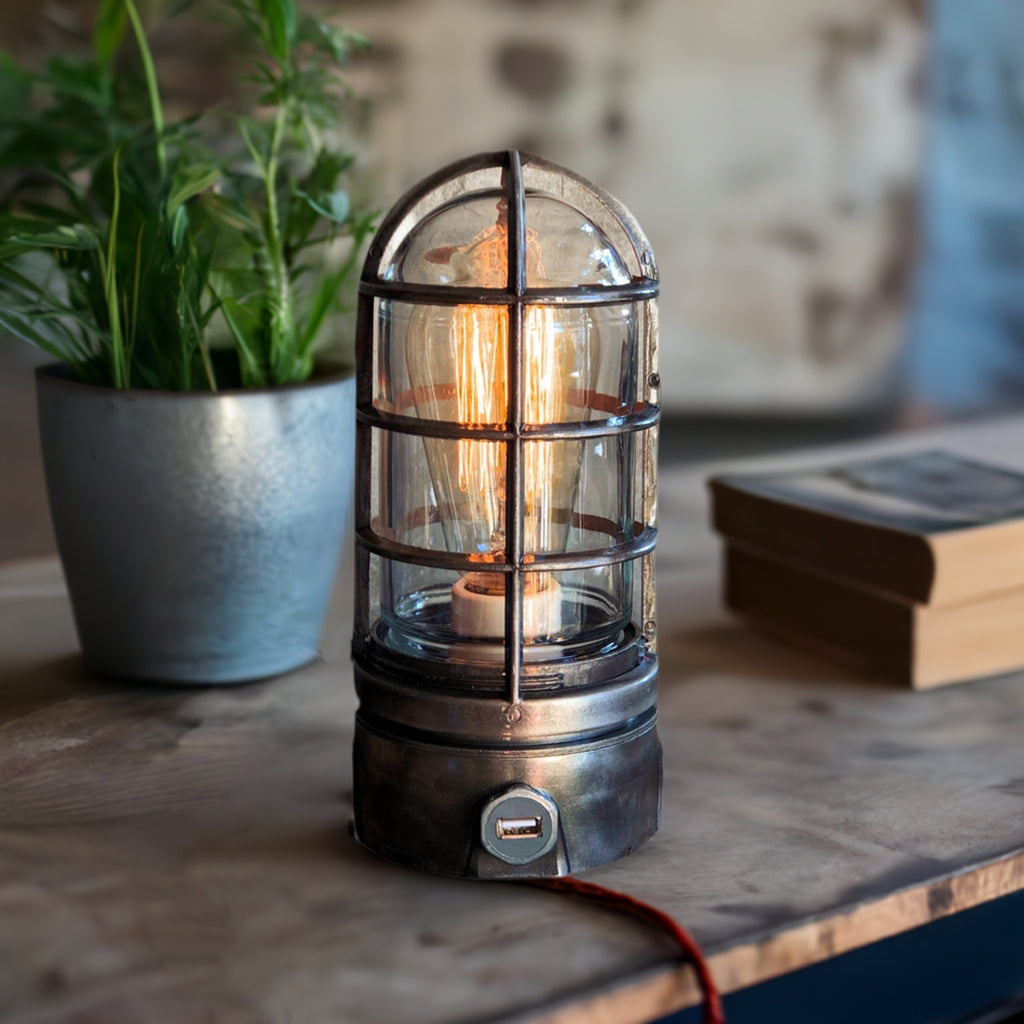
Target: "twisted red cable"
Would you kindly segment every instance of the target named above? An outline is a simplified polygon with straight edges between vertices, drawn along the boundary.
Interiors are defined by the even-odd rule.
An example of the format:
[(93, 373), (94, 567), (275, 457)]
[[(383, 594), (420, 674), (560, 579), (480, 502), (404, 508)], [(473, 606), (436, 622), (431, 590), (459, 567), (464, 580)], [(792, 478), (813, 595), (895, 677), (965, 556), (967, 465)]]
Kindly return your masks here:
[(706, 961), (697, 943), (675, 920), (657, 907), (615, 890), (569, 876), (538, 880), (532, 884), (552, 891), (578, 896), (631, 915), (662, 930), (672, 937), (681, 949), (687, 961), (693, 966), (703, 998), (702, 1024), (725, 1024), (725, 1015), (720, 996), (712, 978)]

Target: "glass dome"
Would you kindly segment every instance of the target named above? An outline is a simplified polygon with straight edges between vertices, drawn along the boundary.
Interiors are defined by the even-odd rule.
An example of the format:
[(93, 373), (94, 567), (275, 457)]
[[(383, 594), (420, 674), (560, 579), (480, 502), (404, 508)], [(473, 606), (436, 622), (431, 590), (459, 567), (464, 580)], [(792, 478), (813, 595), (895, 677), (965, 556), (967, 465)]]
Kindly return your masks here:
[[(657, 281), (657, 270), (648, 240), (629, 211), (610, 194), (568, 170), (529, 154), (515, 154), (519, 179), (512, 183), (507, 153), (483, 154), (444, 168), (402, 197), (383, 221), (364, 271), (364, 282), (372, 279), (415, 284), (451, 286), (469, 280), (487, 289), (513, 286), (507, 279), (494, 285), (509, 265), (494, 263), (489, 274), (480, 268), (467, 272), (465, 256), (475, 247), (506, 233), (510, 224), (517, 227), (516, 204), (523, 201), (522, 225), (527, 241), (525, 286), (530, 289), (625, 285)], [(513, 204), (513, 218), (509, 220), (509, 197)], [(530, 255), (530, 245), (540, 248)]]
[(463, 666), (477, 686), (483, 677), (500, 685), (501, 671), (550, 679), (551, 668), (582, 656), (641, 656), (638, 641), (653, 604), (653, 486), (643, 482), (653, 471), (654, 431), (657, 415), (655, 266), (647, 241), (625, 207), (597, 187), (536, 157), (486, 153), (443, 170), (407, 194), (385, 218), (370, 249), (361, 284), (359, 351), (359, 532), (368, 600), (357, 619), (356, 642), (372, 646), (382, 658), (399, 656)]
[[(433, 213), (409, 235), (391, 263), (381, 269), (384, 279), (429, 285), (482, 287), (507, 290), (509, 283), (507, 198), (500, 192), (491, 192), (453, 200)], [(628, 285), (632, 279), (621, 257), (601, 230), (579, 210), (556, 198), (528, 193), (525, 198), (525, 254), (526, 288), (533, 289), (586, 286)]]

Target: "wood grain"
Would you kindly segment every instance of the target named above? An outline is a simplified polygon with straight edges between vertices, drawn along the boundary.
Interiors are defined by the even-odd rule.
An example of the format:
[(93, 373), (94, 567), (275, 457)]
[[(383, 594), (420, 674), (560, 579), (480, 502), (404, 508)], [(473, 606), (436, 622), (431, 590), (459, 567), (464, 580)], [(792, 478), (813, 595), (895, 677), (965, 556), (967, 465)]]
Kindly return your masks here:
[[(85, 677), (78, 666), (73, 627), (55, 563), (44, 560), (0, 569), (0, 1019), (13, 1024), (165, 1022), (505, 1022), (645, 1021), (692, 1001), (694, 984), (666, 939), (608, 911), (529, 887), (437, 879), (385, 865), (357, 847), (348, 833), (352, 691), (347, 658), (348, 602), (336, 601), (321, 664), (287, 677), (237, 688), (183, 689), (131, 686)], [(665, 806), (660, 834), (638, 853), (587, 877), (663, 906), (702, 942), (724, 991), (741, 988), (1024, 887), (1024, 766), (1019, 739), (1024, 721), (1024, 676), (1012, 675), (921, 694), (899, 690), (764, 638), (720, 610), (716, 542), (706, 527), (703, 483), (709, 467), (662, 475), (660, 569), (661, 730), (665, 751)], [(1024, 466), (1024, 418), (958, 429), (944, 438), (963, 452)], [(825, 455), (941, 444), (943, 437), (929, 433)]]

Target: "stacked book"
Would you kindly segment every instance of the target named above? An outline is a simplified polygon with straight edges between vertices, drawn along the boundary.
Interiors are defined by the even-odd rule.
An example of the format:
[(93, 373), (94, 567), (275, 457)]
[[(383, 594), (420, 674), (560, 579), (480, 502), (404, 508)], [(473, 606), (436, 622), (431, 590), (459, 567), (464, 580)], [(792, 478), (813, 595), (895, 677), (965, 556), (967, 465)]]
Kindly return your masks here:
[(1024, 476), (938, 450), (786, 473), (722, 475), (710, 480), (713, 526), (724, 538), (725, 601), (728, 607), (793, 640), (920, 689), (1024, 667)]

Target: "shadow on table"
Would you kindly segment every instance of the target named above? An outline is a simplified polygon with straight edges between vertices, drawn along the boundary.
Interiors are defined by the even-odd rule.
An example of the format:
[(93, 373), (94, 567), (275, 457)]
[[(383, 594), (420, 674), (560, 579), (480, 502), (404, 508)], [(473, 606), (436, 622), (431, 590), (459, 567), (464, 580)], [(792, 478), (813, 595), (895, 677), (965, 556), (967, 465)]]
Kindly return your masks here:
[(0, 688), (0, 726), (68, 699), (77, 699), (122, 689), (118, 684), (92, 676), (84, 668), (80, 655), (74, 654), (35, 663), (25, 669), (6, 675)]
[(721, 675), (772, 684), (782, 681), (793, 684), (803, 683), (820, 685), (823, 679), (833, 680), (838, 684), (891, 688), (896, 685), (877, 675), (800, 647), (740, 619), (732, 621), (707, 623), (691, 627), (663, 630), (659, 633), (660, 686), (671, 686), (673, 681), (703, 676)]

